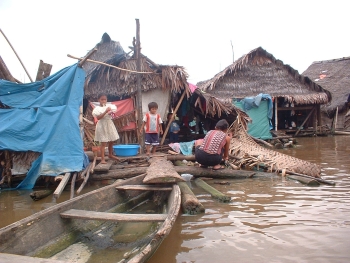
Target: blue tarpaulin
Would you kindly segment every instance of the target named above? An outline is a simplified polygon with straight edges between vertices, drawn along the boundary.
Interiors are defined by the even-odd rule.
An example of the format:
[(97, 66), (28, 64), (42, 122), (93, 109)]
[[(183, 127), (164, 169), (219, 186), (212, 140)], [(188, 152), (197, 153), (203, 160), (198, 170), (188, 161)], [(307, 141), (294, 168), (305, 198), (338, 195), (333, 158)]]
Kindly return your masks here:
[(83, 69), (74, 64), (40, 81), (26, 84), (19, 84), (3, 80), (0, 80), (0, 102), (10, 108), (0, 108), (0, 150), (23, 151), (31, 151), (42, 153), (33, 163), (25, 178), (17, 187), (19, 189), (32, 189), (37, 179), (41, 175), (56, 176), (63, 173), (77, 171), (82, 171), (84, 164), (84, 159), (83, 142), (81, 137), (79, 125), (79, 108), (82, 104), (84, 88), (85, 74)]
[(252, 120), (252, 123), (248, 123), (248, 134), (256, 138), (264, 139), (271, 139), (272, 137), (271, 132), (270, 134), (270, 129), (272, 129), (271, 120), (273, 113), (273, 105), (271, 96), (268, 94), (262, 94), (262, 93), (254, 97), (247, 97), (239, 101), (237, 99), (233, 101), (233, 104), (237, 106), (246, 112)]

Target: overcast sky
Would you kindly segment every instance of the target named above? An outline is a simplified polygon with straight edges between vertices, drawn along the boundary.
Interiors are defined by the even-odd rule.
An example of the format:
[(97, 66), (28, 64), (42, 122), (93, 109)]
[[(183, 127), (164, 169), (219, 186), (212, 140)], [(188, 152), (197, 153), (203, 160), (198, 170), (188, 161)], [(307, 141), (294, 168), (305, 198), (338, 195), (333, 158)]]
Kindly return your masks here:
[[(0, 0), (0, 27), (11, 43), (34, 81), (40, 60), (53, 65), (52, 74), (65, 67), (73, 64), (77, 61), (67, 57), (67, 53), (81, 58), (99, 42), (104, 32), (108, 33), (113, 40), (119, 41), (125, 51), (129, 51), (133, 39), (136, 35), (136, 18), (140, 23), (140, 36), (142, 53), (158, 64), (184, 66), (189, 74), (189, 82), (194, 83), (211, 78), (230, 64), (243, 55), (260, 46), (275, 57), (290, 65), (301, 73), (315, 61), (326, 60), (350, 56), (350, 42), (349, 27), (350, 23), (349, 2), (341, 0), (326, 1), (322, 0), (296, 0), (292, 1), (272, 0), (218, 0), (212, 1), (180, 0), (174, 1), (134, 0), (130, 1), (104, 0), (93, 1), (89, 0)], [(0, 33), (0, 54), (14, 77), (24, 82), (30, 81), (17, 58), (4, 37)]]

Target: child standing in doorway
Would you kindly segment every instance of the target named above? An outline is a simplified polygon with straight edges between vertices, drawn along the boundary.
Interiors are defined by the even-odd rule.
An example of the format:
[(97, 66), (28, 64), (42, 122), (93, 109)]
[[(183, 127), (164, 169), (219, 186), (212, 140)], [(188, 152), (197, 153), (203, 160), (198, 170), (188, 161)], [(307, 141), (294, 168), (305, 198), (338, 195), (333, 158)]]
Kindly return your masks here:
[(115, 126), (112, 120), (111, 113), (113, 112), (112, 107), (107, 105), (107, 96), (104, 94), (99, 94), (98, 99), (100, 105), (95, 107), (92, 113), (92, 115), (98, 119), (95, 132), (95, 136), (94, 140), (101, 143), (100, 149), (101, 157), (101, 163), (104, 164), (106, 163), (105, 156), (105, 148), (108, 143), (108, 149), (109, 153), (108, 157), (111, 159), (118, 160), (118, 158), (113, 155), (113, 142), (119, 139), (119, 135)]
[(140, 135), (144, 130), (145, 132), (145, 137), (146, 153), (149, 157), (150, 156), (150, 152), (151, 146), (153, 146), (152, 150), (152, 154), (156, 153), (156, 148), (159, 143), (159, 133), (163, 135), (162, 124), (162, 120), (160, 116), (157, 112), (158, 108), (158, 104), (155, 102), (151, 102), (148, 104), (149, 112), (144, 115), (143, 122), (140, 131)]

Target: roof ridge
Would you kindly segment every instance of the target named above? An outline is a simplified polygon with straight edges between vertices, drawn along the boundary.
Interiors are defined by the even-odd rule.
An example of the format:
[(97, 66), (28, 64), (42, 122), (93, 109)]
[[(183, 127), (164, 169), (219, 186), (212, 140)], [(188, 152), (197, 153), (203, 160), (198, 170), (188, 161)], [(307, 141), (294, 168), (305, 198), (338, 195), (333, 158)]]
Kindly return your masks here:
[(311, 64), (315, 64), (329, 62), (333, 62), (346, 60), (350, 60), (350, 55), (349, 57), (344, 57), (335, 59), (325, 60), (319, 61), (315, 61)]

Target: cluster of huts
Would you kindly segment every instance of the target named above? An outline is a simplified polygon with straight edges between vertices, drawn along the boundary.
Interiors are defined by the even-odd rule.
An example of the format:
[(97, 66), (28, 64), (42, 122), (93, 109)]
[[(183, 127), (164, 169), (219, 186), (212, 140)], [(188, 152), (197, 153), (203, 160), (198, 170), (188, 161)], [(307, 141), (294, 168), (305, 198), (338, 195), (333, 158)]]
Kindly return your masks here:
[[(73, 129), (80, 129), (82, 137), (82, 148), (94, 146), (94, 132), (95, 122), (92, 116), (93, 102), (97, 101), (98, 94), (103, 93), (108, 94), (108, 100), (117, 104), (119, 115), (114, 121), (120, 135), (120, 144), (140, 143), (140, 135), (137, 128), (138, 112), (136, 101), (138, 88), (141, 85), (142, 101), (142, 113), (147, 111), (147, 104), (151, 101), (156, 101), (159, 105), (159, 112), (165, 122), (170, 112), (175, 114), (182, 128), (181, 135), (182, 140), (192, 140), (205, 135), (205, 131), (212, 129), (218, 120), (224, 118), (233, 123), (238, 117), (247, 124), (248, 134), (257, 139), (270, 139), (281, 131), (295, 136), (303, 134), (309, 135), (326, 134), (330, 131), (350, 131), (349, 94), (349, 73), (347, 69), (350, 61), (350, 57), (327, 61), (315, 62), (302, 74), (282, 62), (259, 46), (240, 58), (210, 79), (194, 84), (188, 83), (188, 74), (183, 66), (173, 65), (160, 65), (141, 53), (141, 74), (137, 73), (137, 60), (135, 56), (135, 47), (126, 52), (118, 41), (113, 41), (106, 32), (100, 42), (88, 53), (90, 58), (80, 65), (85, 73), (82, 96), (82, 107), (72, 112), (80, 117), (80, 121), (72, 124)], [(22, 166), (29, 166), (37, 157), (39, 152), (26, 147), (17, 152), (13, 152), (3, 144), (0, 138), (1, 184), (5, 177), (10, 175), (13, 168), (12, 160), (17, 156), (17, 160), (22, 160)], [(5, 103), (7, 94), (1, 92), (1, 85), (7, 85), (7, 81), (19, 83), (11, 74), (0, 56), (0, 114), (4, 116), (5, 110), (14, 107)], [(44, 86), (45, 78), (40, 80), (40, 76), (46, 76), (51, 67), (44, 63), (39, 69), (37, 80)], [(73, 84), (81, 82), (81, 72), (70, 75)], [(25, 158), (18, 158), (19, 154), (27, 156)], [(161, 142), (165, 143), (166, 134)], [(1, 125), (0, 131), (6, 126)], [(92, 61), (103, 62), (99, 64)]]

